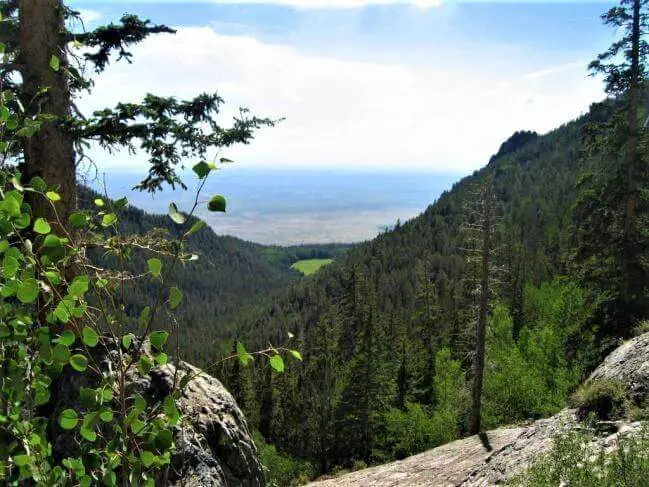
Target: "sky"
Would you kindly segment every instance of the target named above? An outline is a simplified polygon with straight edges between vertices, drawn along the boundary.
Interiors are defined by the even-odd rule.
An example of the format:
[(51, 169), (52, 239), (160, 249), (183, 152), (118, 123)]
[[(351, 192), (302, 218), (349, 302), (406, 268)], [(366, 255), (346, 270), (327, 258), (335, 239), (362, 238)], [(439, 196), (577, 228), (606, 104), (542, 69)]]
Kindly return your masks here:
[[(513, 131), (524, 129), (546, 132), (585, 112), (591, 103), (604, 97), (601, 80), (587, 76), (587, 63), (610, 44), (616, 34), (601, 24), (599, 17), (611, 3), (593, 0), (577, 3), (561, 1), (533, 2), (460, 2), (440, 0), (216, 0), (198, 2), (104, 1), (72, 0), (70, 5), (81, 10), (88, 29), (117, 19), (126, 11), (177, 28), (177, 34), (153, 36), (134, 49), (133, 64), (118, 63), (97, 79), (93, 94), (78, 103), (87, 112), (123, 101), (136, 101), (148, 92), (187, 98), (204, 91), (217, 91), (227, 102), (222, 115), (225, 124), (240, 106), (248, 107), (255, 115), (286, 119), (274, 128), (264, 128), (249, 146), (233, 148), (223, 155), (249, 167), (381, 171), (385, 170), (416, 171), (463, 175), (481, 167)], [(145, 172), (147, 163), (142, 155), (112, 154), (93, 156), (102, 170)]]

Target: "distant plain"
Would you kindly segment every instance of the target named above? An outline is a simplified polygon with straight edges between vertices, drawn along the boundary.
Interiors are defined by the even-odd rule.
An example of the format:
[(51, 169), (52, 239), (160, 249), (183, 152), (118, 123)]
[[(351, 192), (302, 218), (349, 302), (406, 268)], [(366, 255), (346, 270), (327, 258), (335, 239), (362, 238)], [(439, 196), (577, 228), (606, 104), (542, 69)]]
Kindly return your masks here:
[[(286, 245), (307, 243), (356, 242), (369, 240), (387, 228), (393, 227), (398, 220), (405, 221), (421, 213), (461, 176), (456, 174), (441, 174), (411, 171), (352, 171), (317, 169), (257, 168), (228, 165), (211, 176), (203, 195), (222, 194), (229, 200), (227, 214), (211, 214), (202, 209), (197, 213), (219, 234), (225, 234), (260, 243)], [(127, 196), (131, 204), (153, 213), (166, 213), (169, 202), (175, 201), (181, 209), (188, 210), (193, 202), (195, 181), (189, 173), (185, 180), (190, 182), (188, 191), (167, 191), (153, 195), (131, 191), (132, 187), (143, 177), (144, 173), (110, 173), (95, 179), (89, 183), (99, 190), (104, 184), (110, 197)]]

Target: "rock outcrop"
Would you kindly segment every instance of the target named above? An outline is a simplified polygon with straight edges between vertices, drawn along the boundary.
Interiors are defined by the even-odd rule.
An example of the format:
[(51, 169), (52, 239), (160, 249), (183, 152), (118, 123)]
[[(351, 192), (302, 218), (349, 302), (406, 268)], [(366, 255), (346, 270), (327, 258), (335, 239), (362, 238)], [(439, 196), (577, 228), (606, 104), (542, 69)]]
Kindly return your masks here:
[[(177, 368), (171, 364), (153, 369), (150, 377), (142, 377), (134, 367), (128, 377), (130, 394), (142, 394), (153, 402), (161, 401), (171, 393), (174, 380), (190, 373), (192, 378), (179, 401), (179, 409), (186, 418), (175, 434), (176, 451), (172, 458), (172, 464), (165, 481), (166, 485), (189, 487), (265, 487), (263, 470), (258, 458), (257, 451), (243, 414), (230, 394), (217, 379), (182, 361)], [(79, 409), (78, 399), (80, 387), (96, 387), (89, 374), (72, 373), (62, 377), (56, 387), (56, 399), (53, 405), (56, 418), (61, 410), (69, 408)], [(73, 433), (59, 430), (54, 441), (54, 453), (60, 458), (75, 455)], [(109, 366), (110, 358), (96, 357), (103, 366)]]
[[(496, 429), (479, 436), (475, 436), (453, 442), (400, 461), (359, 471), (336, 478), (310, 483), (310, 487), (389, 487), (456, 486), (479, 487), (502, 484), (519, 475), (551, 448), (555, 436), (559, 432), (579, 425), (574, 410), (567, 409), (552, 417), (524, 425)], [(638, 403), (649, 396), (649, 333), (627, 342), (611, 353), (587, 380), (612, 379), (626, 384), (630, 393)], [(607, 450), (614, 448), (619, 438), (631, 435), (640, 430), (640, 422), (617, 421), (607, 423), (601, 434), (593, 440), (596, 448)]]

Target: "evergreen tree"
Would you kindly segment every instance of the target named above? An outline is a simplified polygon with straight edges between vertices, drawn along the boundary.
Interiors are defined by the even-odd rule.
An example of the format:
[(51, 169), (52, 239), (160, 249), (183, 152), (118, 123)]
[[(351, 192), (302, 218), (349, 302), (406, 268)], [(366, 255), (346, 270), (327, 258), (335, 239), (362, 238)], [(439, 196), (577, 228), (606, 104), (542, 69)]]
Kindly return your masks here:
[(584, 133), (586, 170), (579, 183), (580, 192), (575, 207), (575, 220), (579, 230), (576, 257), (581, 269), (582, 280), (593, 292), (600, 305), (600, 317), (606, 324), (602, 331), (609, 336), (627, 336), (635, 323), (647, 316), (649, 305), (646, 297), (649, 290), (649, 273), (647, 257), (649, 249), (649, 234), (646, 230), (648, 213), (647, 200), (643, 195), (649, 187), (649, 173), (646, 169), (647, 159), (647, 146), (646, 121), (641, 127), (642, 103), (645, 91), (646, 58), (649, 48), (646, 42), (648, 12), (646, 0), (622, 0), (619, 6), (614, 7), (602, 16), (605, 23), (623, 32), (623, 36), (589, 65), (592, 72), (604, 74), (607, 92), (613, 99), (613, 115), (604, 122), (589, 124)]
[[(0, 74), (5, 97), (21, 118), (16, 125), (23, 128), (14, 133), (5, 132), (9, 162), (19, 164), (26, 181), (37, 175), (53, 186), (58, 187), (63, 202), (59, 206), (59, 216), (64, 224), (76, 206), (76, 167), (86, 158), (85, 149), (90, 141), (109, 151), (120, 148), (139, 149), (149, 155), (149, 175), (138, 184), (139, 189), (153, 191), (161, 189), (164, 184), (184, 186), (177, 171), (183, 160), (194, 157), (203, 158), (212, 150), (250, 141), (254, 130), (263, 125), (273, 125), (270, 120), (251, 117), (243, 109), (230, 128), (222, 127), (215, 121), (223, 101), (217, 94), (202, 94), (191, 100), (179, 101), (172, 97), (160, 97), (149, 94), (141, 103), (120, 103), (116, 107), (97, 111), (88, 118), (79, 113), (74, 102), (78, 96), (91, 90), (93, 82), (85, 67), (100, 75), (113, 59), (131, 61), (132, 55), (129, 49), (154, 34), (175, 32), (167, 26), (152, 24), (133, 15), (124, 15), (119, 23), (102, 26), (88, 32), (76, 31), (70, 26), (80, 19), (80, 14), (70, 8), (61, 0), (2, 0), (0, 4), (1, 19), (0, 40), (4, 45), (5, 57)], [(49, 205), (34, 201), (34, 214), (56, 222)]]

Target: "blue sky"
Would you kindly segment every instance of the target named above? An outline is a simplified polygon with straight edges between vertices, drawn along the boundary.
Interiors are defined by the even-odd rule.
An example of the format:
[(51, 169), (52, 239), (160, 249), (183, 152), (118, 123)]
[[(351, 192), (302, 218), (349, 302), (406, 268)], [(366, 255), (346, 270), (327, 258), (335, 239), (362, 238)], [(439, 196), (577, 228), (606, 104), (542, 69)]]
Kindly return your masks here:
[[(123, 100), (136, 100), (147, 92), (187, 97), (198, 92), (216, 90), (229, 102), (223, 116), (226, 120), (237, 106), (248, 106), (258, 115), (287, 118), (279, 127), (264, 130), (250, 146), (234, 149), (226, 155), (249, 166), (319, 168), (406, 169), (463, 175), (483, 165), (508, 135), (521, 128), (545, 132), (586, 111), (590, 103), (603, 97), (601, 81), (589, 77), (585, 67), (592, 58), (610, 44), (615, 34), (601, 24), (599, 17), (612, 3), (608, 2), (482, 2), (362, 0), (263, 0), (259, 4), (240, 0), (197, 2), (96, 2), (76, 0), (70, 3), (82, 11), (89, 27), (115, 19), (127, 11), (179, 28), (176, 36), (156, 36), (136, 48), (134, 63), (116, 65), (98, 79), (94, 94), (80, 103), (88, 111)], [(94, 157), (104, 169), (141, 170), (147, 166), (142, 156), (98, 156)]]

